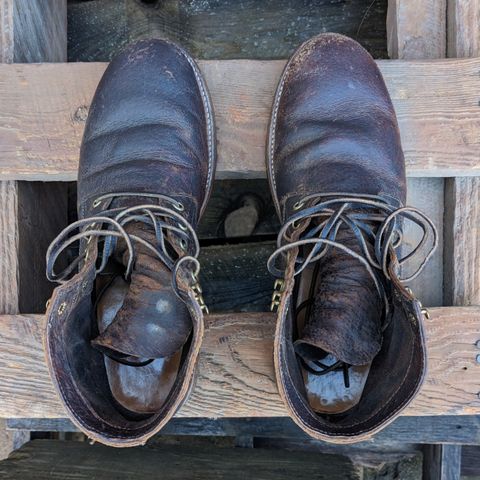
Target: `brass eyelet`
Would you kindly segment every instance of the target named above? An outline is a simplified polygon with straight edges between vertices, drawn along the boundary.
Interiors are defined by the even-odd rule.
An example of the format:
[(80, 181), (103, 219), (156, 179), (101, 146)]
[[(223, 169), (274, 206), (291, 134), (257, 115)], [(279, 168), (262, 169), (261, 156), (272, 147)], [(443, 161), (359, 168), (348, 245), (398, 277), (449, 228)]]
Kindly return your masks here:
[(66, 302), (62, 302), (59, 306), (57, 310), (57, 313), (60, 315), (62, 315), (65, 311), (67, 305)]
[(184, 206), (181, 202), (177, 202), (175, 203), (174, 204), (174, 208), (179, 211), (184, 211)]
[(293, 209), (295, 210), (299, 210), (304, 206), (304, 202), (302, 201), (298, 201), (293, 205)]
[(298, 223), (297, 220), (293, 221), (291, 225), (294, 230), (298, 230), (296, 229), (300, 228), (300, 223), (299, 221)]
[(431, 317), (430, 316), (429, 310), (426, 308), (421, 308), (421, 312), (428, 321)]
[(186, 251), (187, 247), (187, 243), (185, 239), (180, 239), (179, 243), (180, 247), (182, 250)]
[(274, 290), (282, 292), (284, 288), (285, 283), (284, 279), (278, 278), (277, 278), (274, 283)]

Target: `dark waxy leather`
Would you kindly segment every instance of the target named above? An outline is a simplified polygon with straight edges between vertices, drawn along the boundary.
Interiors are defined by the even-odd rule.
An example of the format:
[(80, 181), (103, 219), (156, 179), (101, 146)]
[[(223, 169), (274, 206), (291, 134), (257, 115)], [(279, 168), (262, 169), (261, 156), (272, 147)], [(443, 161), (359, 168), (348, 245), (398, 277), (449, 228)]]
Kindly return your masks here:
[[(395, 113), (381, 74), (371, 56), (353, 40), (336, 34), (324, 34), (310, 40), (301, 46), (289, 61), (281, 78), (274, 102), (269, 136), (268, 169), (271, 188), (278, 214), (283, 222), (296, 213), (294, 205), (309, 194), (344, 193), (381, 196), (397, 207), (403, 204), (406, 197), (405, 165)], [(279, 390), (293, 419), (312, 437), (339, 443), (359, 441), (368, 437), (393, 420), (413, 398), (421, 385), (425, 372), (425, 352), (421, 314), (418, 303), (396, 280), (388, 283), (393, 312), (391, 321), (382, 336), (382, 302), (366, 269), (357, 260), (334, 248), (321, 260), (314, 306), (297, 343), (297, 349), (305, 359), (316, 355), (315, 348), (334, 353), (337, 358), (355, 365), (373, 362), (360, 402), (342, 415), (321, 415), (313, 411), (308, 402), (301, 372), (292, 341), (293, 330), (292, 305), (296, 303), (294, 286), (298, 278), (293, 276), (295, 252), (289, 254), (286, 267), (284, 290), (279, 308), (275, 344), (275, 365)], [(345, 227), (341, 227), (336, 239), (356, 252), (356, 241)], [(302, 233), (300, 228), (292, 237), (294, 241)]]
[[(112, 446), (131, 446), (143, 444), (174, 415), (191, 390), (196, 362), (203, 334), (203, 315), (192, 288), (188, 270), (178, 276), (178, 298), (171, 287), (172, 275), (163, 263), (142, 247), (135, 246), (136, 260), (126, 294), (124, 283), (116, 293), (111, 291), (113, 322), (110, 317), (100, 331), (95, 318), (95, 264), (98, 256), (97, 241), (81, 243), (80, 251), (87, 249), (88, 254), (76, 275), (55, 290), (48, 309), (45, 345), (48, 363), (53, 382), (69, 416), (75, 424), (93, 439)], [(86, 218), (108, 209), (148, 204), (159, 204), (172, 208), (171, 204), (141, 194), (162, 194), (182, 203), (184, 210), (180, 213), (195, 228), (210, 194), (215, 163), (213, 115), (206, 88), (197, 66), (183, 50), (168, 41), (148, 40), (130, 46), (109, 65), (98, 87), (91, 106), (81, 149), (78, 183), (78, 218)], [(139, 357), (155, 358), (183, 349), (177, 376), (164, 402), (152, 413), (135, 415), (135, 408), (128, 412), (114, 397), (112, 391), (122, 391), (121, 378), (108, 378), (104, 356), (99, 347)], [(132, 233), (146, 239), (153, 234), (132, 222), (127, 228)], [(101, 195), (126, 192), (137, 194), (133, 197), (97, 200)], [(169, 315), (158, 316), (154, 312), (168, 305)], [(120, 240), (112, 257), (122, 257), (122, 245)], [(181, 255), (180, 245), (173, 241), (172, 246)], [(108, 358), (110, 375), (115, 362)], [(114, 303), (125, 298), (120, 308)], [(151, 391), (162, 387), (152, 384)], [(149, 379), (141, 377), (139, 384)], [(155, 368), (145, 367), (151, 373)], [(107, 303), (102, 309), (110, 309)]]
[[(382, 302), (372, 280), (364, 266), (343, 251), (332, 249), (320, 262), (320, 266), (312, 314), (307, 320), (298, 341), (296, 351), (307, 360), (317, 360), (319, 353), (315, 347), (333, 354), (337, 359), (352, 365), (363, 365), (371, 362), (380, 349), (382, 341)], [(356, 252), (359, 248), (356, 239), (352, 239), (351, 232), (342, 226), (336, 239)], [(298, 348), (303, 343), (303, 349)]]
[[(142, 245), (138, 245), (136, 249), (137, 253), (135, 263), (129, 284), (130, 286), (122, 305), (112, 322), (105, 331), (91, 342), (97, 347), (133, 357), (152, 359), (171, 356), (184, 346), (191, 332), (192, 325), (189, 313), (184, 303), (176, 294), (172, 288), (172, 273), (165, 264)], [(154, 244), (155, 240), (154, 235), (143, 226), (135, 222), (125, 228), (130, 232), (135, 234)], [(116, 256), (120, 257), (121, 263), (127, 264), (127, 254), (123, 241), (116, 250)]]

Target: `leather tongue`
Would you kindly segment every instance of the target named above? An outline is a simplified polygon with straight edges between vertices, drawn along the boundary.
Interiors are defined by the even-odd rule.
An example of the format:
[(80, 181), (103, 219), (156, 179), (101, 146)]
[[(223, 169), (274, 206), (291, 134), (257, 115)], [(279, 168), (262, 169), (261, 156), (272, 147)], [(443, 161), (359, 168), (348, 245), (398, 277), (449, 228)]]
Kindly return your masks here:
[[(351, 365), (364, 365), (370, 363), (379, 351), (382, 343), (382, 323), (383, 305), (372, 278), (362, 263), (338, 248), (332, 248), (320, 262), (313, 307), (295, 344), (295, 350), (305, 361), (320, 361), (329, 353), (339, 360)], [(347, 228), (342, 227), (337, 234), (337, 240), (356, 252), (361, 251), (358, 242)]]
[[(106, 329), (91, 343), (101, 350), (108, 350), (137, 358), (150, 359), (169, 357), (182, 348), (188, 339), (192, 328), (192, 322), (187, 308), (174, 292), (171, 283), (172, 272), (152, 253), (144, 247), (136, 243), (136, 258), (127, 292), (122, 296), (106, 292), (105, 299), (123, 298), (123, 303)], [(134, 223), (127, 226), (128, 233), (136, 235), (154, 244), (154, 236), (146, 227), (138, 223)], [(113, 255), (126, 265), (127, 257), (124, 243), (120, 241)], [(113, 282), (108, 289), (123, 288), (118, 282)]]

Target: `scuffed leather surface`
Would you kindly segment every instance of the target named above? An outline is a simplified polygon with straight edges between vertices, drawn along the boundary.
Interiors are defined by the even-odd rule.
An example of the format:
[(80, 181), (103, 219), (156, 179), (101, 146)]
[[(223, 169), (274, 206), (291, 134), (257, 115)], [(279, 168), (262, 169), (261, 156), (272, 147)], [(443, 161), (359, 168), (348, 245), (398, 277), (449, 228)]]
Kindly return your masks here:
[[(181, 201), (185, 208), (183, 215), (195, 226), (210, 193), (215, 161), (213, 120), (210, 102), (198, 70), (189, 56), (171, 42), (149, 39), (130, 46), (109, 65), (93, 99), (82, 145), (79, 171), (78, 206), (80, 218), (88, 217), (112, 206), (128, 206), (154, 202), (140, 195), (146, 193), (164, 194)], [(178, 287), (183, 303), (183, 320), (188, 319), (188, 324), (181, 337), (191, 335), (184, 349), (177, 377), (165, 401), (159, 410), (149, 415), (134, 415), (121, 407), (111, 395), (103, 354), (91, 345), (91, 340), (98, 335), (92, 296), (95, 282), (95, 262), (98, 256), (97, 239), (79, 246), (82, 253), (86, 247), (88, 255), (75, 276), (55, 289), (47, 313), (45, 349), (52, 381), (71, 420), (92, 439), (113, 446), (133, 446), (143, 444), (171, 418), (185, 400), (192, 387), (196, 362), (203, 335), (203, 315), (185, 275), (180, 275)], [(101, 195), (115, 192), (138, 193), (138, 197), (130, 197), (126, 202), (113, 204), (108, 198), (95, 207), (93, 202)]]
[(279, 87), (272, 117), (270, 145), (273, 162), (269, 164), (270, 176), (279, 215), (284, 219), (290, 216), (294, 202), (309, 193), (328, 192), (342, 192), (379, 195), (384, 194), (404, 203), (406, 187), (404, 160), (395, 113), (382, 76), (372, 57), (356, 42), (343, 36), (335, 34), (324, 34), (307, 41), (294, 55), (287, 66)]
[[(206, 159), (213, 148), (208, 137), (212, 134), (212, 120), (206, 113), (207, 94), (202, 81), (192, 66), (191, 60), (180, 48), (169, 42), (157, 40), (145, 40), (130, 46), (111, 62), (100, 82), (90, 108), (81, 148), (78, 181), (79, 212), (81, 216), (89, 211), (94, 200), (102, 194), (128, 191), (154, 193), (164, 192), (188, 205), (191, 212), (196, 214), (203, 204), (213, 173), (212, 161)], [(189, 219), (194, 223), (199, 220), (197, 215)]]
[[(352, 365), (363, 365), (371, 362), (381, 348), (382, 336), (383, 304), (372, 280), (364, 266), (343, 251), (333, 248), (325, 257), (321, 259), (312, 312), (300, 334), (301, 339), (297, 343), (314, 347), (305, 351), (304, 358), (308, 360), (318, 360), (318, 352), (312, 351), (317, 347), (334, 355), (337, 359)], [(348, 229), (341, 228), (337, 236), (337, 240), (354, 251), (358, 250), (358, 242), (352, 236)], [(302, 354), (302, 349), (296, 348), (297, 353)]]
[[(153, 359), (170, 356), (181, 349), (187, 341), (191, 333), (192, 325), (188, 311), (184, 303), (176, 294), (172, 287), (172, 273), (166, 265), (152, 252), (140, 243), (135, 246), (136, 253), (135, 262), (129, 283), (129, 288), (122, 305), (106, 330), (93, 340), (93, 344), (97, 347), (144, 359)], [(137, 222), (125, 226), (126, 231), (144, 239), (152, 245), (156, 243), (155, 236), (151, 229)], [(124, 240), (118, 243), (114, 256), (126, 268), (128, 261), (128, 253)]]
[[(397, 122), (391, 101), (380, 73), (374, 61), (362, 47), (352, 40), (337, 34), (324, 34), (310, 40), (301, 46), (287, 64), (278, 87), (273, 108), (269, 135), (268, 164), (270, 185), (279, 216), (284, 221), (294, 213), (294, 204), (309, 193), (348, 193), (380, 195), (396, 205), (404, 203), (406, 195), (405, 168)], [(279, 390), (293, 419), (313, 437), (340, 443), (357, 441), (366, 438), (391, 421), (413, 399), (421, 384), (425, 373), (425, 352), (421, 314), (415, 300), (392, 282), (388, 289), (394, 303), (393, 318), (385, 332), (381, 335), (381, 301), (366, 270), (358, 261), (335, 249), (322, 259), (313, 313), (300, 336), (305, 343), (334, 353), (342, 360), (357, 365), (373, 361), (365, 389), (359, 404), (344, 414), (325, 416), (315, 413), (308, 403), (301, 373), (292, 343), (292, 310), (294, 278), (293, 273), (294, 252), (290, 253), (285, 277), (286, 289), (280, 306), (275, 343), (275, 364)], [(343, 226), (336, 238), (355, 251), (355, 242)], [(297, 238), (301, 230), (292, 236)]]

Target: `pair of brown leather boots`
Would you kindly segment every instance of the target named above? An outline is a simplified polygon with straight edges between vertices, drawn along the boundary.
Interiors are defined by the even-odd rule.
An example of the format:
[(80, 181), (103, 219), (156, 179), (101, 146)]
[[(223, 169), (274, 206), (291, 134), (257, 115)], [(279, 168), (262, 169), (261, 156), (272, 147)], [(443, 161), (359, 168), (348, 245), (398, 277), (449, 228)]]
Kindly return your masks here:
[[(72, 421), (92, 439), (114, 446), (140, 445), (163, 427), (185, 400), (193, 384), (196, 362), (204, 333), (203, 314), (206, 310), (199, 282), (199, 244), (195, 230), (210, 195), (215, 171), (215, 130), (212, 107), (204, 80), (194, 61), (179, 47), (167, 41), (149, 40), (130, 46), (109, 65), (93, 98), (82, 144), (78, 180), (78, 220), (56, 238), (47, 252), (47, 276), (60, 283), (48, 306), (45, 345), (52, 380)], [(332, 33), (310, 39), (293, 54), (282, 75), (274, 100), (267, 149), (267, 167), (273, 199), (282, 224), (277, 247), (267, 266), (276, 279), (272, 306), (278, 308), (274, 360), (279, 392), (292, 419), (314, 438), (341, 443), (363, 440), (393, 420), (418, 392), (426, 371), (425, 345), (420, 304), (400, 282), (399, 267), (426, 244), (428, 233), (433, 233), (432, 250), (436, 243), (435, 229), (425, 215), (404, 206), (406, 192), (405, 167), (396, 118), (385, 84), (373, 59), (355, 41)], [(399, 258), (403, 217), (417, 223), (426, 234), (417, 248)], [(78, 257), (58, 275), (52, 269), (62, 251), (79, 244)]]

